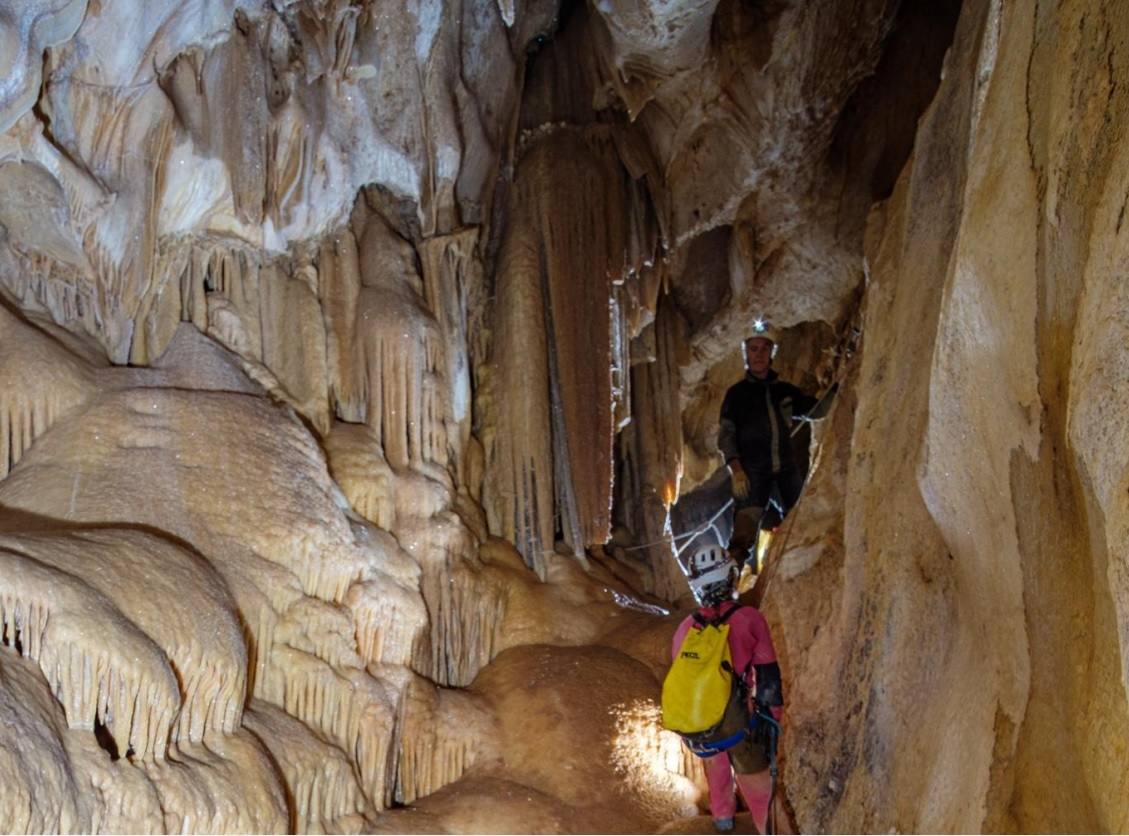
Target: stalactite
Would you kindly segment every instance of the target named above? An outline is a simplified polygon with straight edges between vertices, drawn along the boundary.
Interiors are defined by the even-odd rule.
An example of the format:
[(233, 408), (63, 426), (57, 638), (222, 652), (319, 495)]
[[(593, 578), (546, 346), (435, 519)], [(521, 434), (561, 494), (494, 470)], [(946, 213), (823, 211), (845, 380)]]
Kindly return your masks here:
[(413, 551), (422, 567), (420, 588), (430, 616), (429, 632), (419, 637), (413, 657), (413, 666), (441, 685), (468, 686), (480, 670), (491, 661), (497, 651), (506, 608), (506, 592), (504, 586), (483, 570), (476, 558), (478, 544), (471, 533), (454, 514), (448, 512), (413, 524), (401, 524), (400, 531), (420, 545)]
[(325, 442), (330, 473), (339, 485), (352, 506), (357, 512), (383, 530), (395, 531), (398, 493), (396, 489), (396, 476), (384, 458), (376, 436), (367, 425), (338, 422), (334, 424)]
[(376, 809), (383, 809), (395, 717), (395, 700), (378, 681), (360, 669), (335, 670), (320, 659), (285, 646), (276, 646), (273, 651), (278, 657), (269, 668), (260, 696), (325, 735), (348, 753), (356, 767), (363, 792)]
[(566, 538), (577, 548), (607, 540), (610, 530), (611, 452), (613, 425), (611, 381), (611, 321), (609, 311), (612, 273), (622, 269), (626, 254), (623, 205), (618, 164), (612, 148), (598, 141), (595, 148), (572, 131), (560, 131), (536, 145), (517, 175), (538, 178), (543, 188), (536, 208), (538, 225), (543, 238), (543, 280), (546, 286), (548, 330), (558, 378), (554, 390), (560, 397), (561, 433), (554, 435), (554, 465), (561, 474), (558, 501), (575, 508), (577, 530), (564, 527)]
[[(368, 704), (382, 693), (378, 684), (352, 664), (407, 661), (427, 618), (416, 587), (418, 570), (390, 537), (343, 517), (344, 500), (330, 482), (320, 450), (303, 426), (260, 398), (221, 392), (138, 389), (105, 395), (83, 414), (82, 422), (53, 433), (41, 457), (58, 465), (46, 468), (32, 463), (0, 484), (0, 503), (58, 516), (58, 501), (72, 519), (111, 520), (169, 527), (209, 555), (222, 556), (215, 566), (229, 582), (249, 629), (247, 666), (253, 671), (253, 694), (298, 712), (302, 719), (336, 733), (344, 750), (365, 761), (366, 791), (383, 798), (388, 747), (378, 742), (387, 721), (365, 720)], [(257, 487), (257, 497), (239, 521), (229, 515), (249, 477)], [(177, 474), (147, 485), (146, 501), (135, 502), (137, 472)], [(203, 706), (213, 690), (206, 677), (195, 683), (187, 676), (192, 702)], [(78, 490), (69, 456), (83, 455), (83, 485), (98, 486), (98, 490)], [(225, 433), (171, 432), (173, 427), (227, 427)], [(302, 605), (305, 594), (335, 606)], [(138, 447), (137, 428), (144, 427), (145, 446)], [(189, 721), (184, 728), (191, 738), (197, 725)], [(183, 670), (206, 666), (185, 660)], [(349, 721), (332, 719), (338, 707)], [(144, 455), (145, 467), (138, 467), (133, 457)], [(359, 645), (367, 654), (363, 662), (355, 653)], [(334, 673), (330, 664), (342, 665), (343, 674)], [(284, 666), (298, 664), (297, 675)]]
[(165, 761), (142, 765), (143, 773), (155, 793), (163, 820), (160, 830), (166, 833), (278, 832), (289, 828), (289, 804), (281, 776), (267, 749), (257, 737), (245, 728), (241, 728), (213, 749), (199, 744), (183, 744)]
[[(74, 577), (85, 576), (92, 591), (101, 593), (167, 654), (169, 663), (178, 673), (179, 715), (171, 731), (171, 742), (198, 742), (216, 735), (231, 734), (238, 728), (246, 693), (247, 660), (233, 603), (222, 583), (212, 570), (172, 545), (140, 532), (103, 529), (94, 531), (59, 534), (0, 535), (0, 548)], [(144, 570), (144, 563), (159, 559), (163, 573), (150, 581), (144, 598), (129, 594), (132, 579)], [(34, 606), (24, 632), (29, 658), (42, 657)], [(124, 717), (111, 711), (108, 697), (123, 680), (116, 670), (110, 670), (108, 692), (101, 697), (99, 717)], [(167, 603), (176, 600), (177, 608), (154, 609), (148, 601)], [(84, 573), (85, 566), (98, 565), (97, 573)]]
[(647, 545), (640, 556), (645, 557), (651, 569), (651, 587), (647, 591), (669, 601), (675, 600), (685, 593), (685, 581), (672, 556), (666, 532), (667, 510), (678, 496), (681, 473), (682, 429), (679, 395), (679, 353), (682, 347), (684, 327), (682, 319), (669, 295), (664, 295), (659, 300), (658, 311), (652, 329), (654, 341), (654, 360), (632, 366), (632, 421), (621, 437), (625, 469), (629, 471), (631, 490), (624, 498), (624, 511), (630, 518), (636, 541)]
[(369, 807), (366, 797), (359, 784), (350, 758), (342, 749), (319, 738), (307, 727), (277, 707), (255, 700), (246, 715), (246, 725), (271, 752), (282, 771), (293, 799), (296, 832), (302, 834), (357, 832)]
[(492, 530), (515, 544), (527, 564), (544, 579), (546, 570), (544, 552), (552, 550), (554, 527), (553, 482), (548, 367), (544, 298), (540, 276), (540, 259), (537, 232), (526, 220), (533, 194), (524, 195), (521, 181), (499, 258), (497, 277), (496, 334), (492, 350), (492, 371), (487, 379), (489, 405), (496, 418), (496, 426), (488, 428), (483, 439), (487, 456), (487, 479), (484, 486), (484, 502)]
[(97, 289), (87, 278), (71, 267), (39, 253), (21, 254), (0, 252), (0, 285), (24, 310), (43, 312), (54, 322), (69, 329), (90, 334), (98, 333), (102, 326), (96, 295)]
[(477, 760), (482, 744), (481, 734), (492, 732), (489, 715), (474, 696), (462, 692), (439, 689), (429, 682), (416, 678), (404, 689), (399, 712), (401, 728), (398, 733), (399, 746), (394, 798), (397, 803), (407, 805), (459, 779)]
[[(484, 405), (499, 416), (492, 443), (487, 443), (489, 475), (485, 500), (493, 529), (514, 541), (531, 566), (540, 561), (532, 554), (547, 547), (550, 511), (562, 536), (579, 558), (587, 545), (606, 542), (610, 533), (614, 430), (628, 418), (627, 341), (639, 325), (641, 304), (655, 285), (635, 278), (655, 259), (659, 238), (650, 201), (621, 165), (612, 136), (605, 130), (546, 126), (525, 136), (524, 154), (518, 168), (498, 273), (495, 350), (503, 391), (512, 392), (505, 363), (521, 363), (512, 384), (528, 392), (531, 381), (546, 392), (515, 407), (490, 392)], [(551, 457), (526, 455), (531, 430), (539, 443), (551, 438)], [(553, 467), (553, 493), (547, 493), (545, 468)], [(526, 523), (535, 508), (539, 526)]]
[[(471, 337), (468, 326), (469, 300), (483, 282), (481, 265), (476, 253), (478, 230), (472, 229), (447, 236), (425, 240), (419, 246), (427, 305), (438, 324), (442, 347), (444, 379), (450, 391), (450, 419), (457, 428), (446, 440), (451, 445), (458, 473), (465, 473), (467, 468), (464, 458), (467, 454), (471, 429), (471, 388), (470, 365)], [(430, 420), (434, 422), (443, 416), (436, 416)]]
[[(354, 585), (346, 601), (356, 620), (357, 641), (362, 657), (370, 662), (408, 663), (408, 658), (388, 656), (381, 648), (389, 645), (399, 654), (409, 641), (411, 666), (442, 684), (466, 685), (494, 655), (505, 606), (504, 589), (482, 572), (477, 557), (480, 540), (454, 508), (453, 486), (442, 470), (433, 468), (431, 477), (414, 471), (393, 472), (383, 460), (374, 432), (368, 427), (338, 423), (327, 438), (328, 466), (356, 511), (395, 534), (404, 550), (421, 566), (419, 586), (428, 613), (418, 621), (409, 618), (413, 598), (393, 594), (386, 585)], [(390, 608), (400, 613), (391, 618)]]
[[(100, 719), (114, 739), (120, 753), (131, 749), (140, 758), (163, 758), (181, 701), (175, 676), (162, 650), (107, 599), (72, 576), (4, 547), (0, 549), (0, 565), (6, 586), (0, 593), (0, 626), (10, 648), (19, 645), (25, 655), (39, 664), (71, 727), (93, 730), (96, 719)], [(112, 643), (105, 640), (106, 634), (114, 635)]]
[(449, 413), (443, 369), (446, 362), (440, 328), (427, 308), (410, 245), (398, 237), (379, 216), (361, 211), (359, 243), (347, 229), (322, 246), (319, 264), (319, 292), (327, 323), (330, 390), (335, 410), (342, 420), (366, 423), (376, 432), (385, 460), (395, 469), (447, 462), (446, 424)]
[(437, 372), (442, 356), (442, 337), (434, 318), (427, 312), (409, 245), (398, 239), (378, 215), (369, 217), (359, 242), (363, 290), (358, 301), (357, 317), (366, 324), (358, 329), (358, 359), (367, 403), (366, 422), (377, 431), (387, 462), (394, 468), (446, 460), (445, 436), (441, 431), (442, 423), (427, 417), (445, 415), (446, 409), (435, 402), (443, 394), (438, 387), (429, 386), (426, 379)]
[(427, 626), (427, 615), (415, 591), (389, 584), (372, 581), (354, 584), (345, 599), (354, 623), (356, 648), (365, 664), (408, 664), (413, 655), (413, 649)]
[(293, 264), (265, 263), (259, 273), (259, 318), (262, 323), (262, 363), (278, 378), (287, 400), (323, 434), (328, 432), (330, 423), (326, 357), (326, 337), (323, 315), (316, 296), (316, 275), (309, 253), (301, 251)]
[(0, 479), (7, 475), (37, 438), (48, 430), (62, 414), (83, 401), (93, 392), (90, 371), (40, 330), (20, 319), (0, 304)]

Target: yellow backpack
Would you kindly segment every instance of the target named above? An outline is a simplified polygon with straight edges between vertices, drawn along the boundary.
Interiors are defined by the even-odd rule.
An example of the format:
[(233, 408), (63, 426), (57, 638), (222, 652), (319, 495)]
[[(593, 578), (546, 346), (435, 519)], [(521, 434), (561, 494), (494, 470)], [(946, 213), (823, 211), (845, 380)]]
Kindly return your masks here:
[(692, 615), (696, 624), (689, 630), (663, 683), (662, 698), (663, 727), (683, 735), (699, 735), (712, 730), (720, 724), (736, 684), (728, 640), (729, 628), (727, 621), (740, 607), (733, 607), (711, 622), (697, 612)]

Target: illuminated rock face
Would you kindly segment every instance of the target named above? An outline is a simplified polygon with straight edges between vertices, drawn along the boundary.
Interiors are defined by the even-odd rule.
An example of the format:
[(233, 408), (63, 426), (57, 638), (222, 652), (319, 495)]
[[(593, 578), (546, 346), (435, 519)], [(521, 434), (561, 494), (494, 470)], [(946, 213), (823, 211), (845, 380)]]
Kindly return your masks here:
[(798, 516), (783, 567), (768, 593), (792, 677), (790, 795), (805, 831), (1123, 830), (1129, 818), (1120, 744), (1129, 721), (1124, 566), (1125, 456), (1116, 435), (1123, 423), (1124, 271), (1127, 239), (1121, 220), (1129, 173), (1129, 156), (1109, 129), (1129, 113), (1129, 57), (1113, 46), (1129, 34), (1125, 18), (1089, 4), (1028, 8), (993, 2), (964, 9), (939, 95), (919, 127), (914, 153), (889, 201), (873, 212), (868, 225), (868, 280), (860, 353), (847, 381), (847, 396), (825, 437), (824, 462)]
[(786, 793), (804, 830), (1126, 829), (1127, 570), (1124, 219), (1129, 163), (1115, 128), (1127, 118), (1127, 20), (1099, 4), (800, 2), (529, 2), (101, 2), (0, 0), (0, 716), (0, 831), (498, 831), (653, 830), (696, 809), (696, 766), (658, 726), (656, 700), (675, 622), (655, 605), (687, 597), (664, 540), (667, 506), (714, 471), (718, 400), (742, 371), (735, 347), (756, 315), (786, 327), (779, 368), (811, 389), (836, 377), (843, 387), (819, 440), (812, 484), (782, 534), (766, 600), (788, 681)]

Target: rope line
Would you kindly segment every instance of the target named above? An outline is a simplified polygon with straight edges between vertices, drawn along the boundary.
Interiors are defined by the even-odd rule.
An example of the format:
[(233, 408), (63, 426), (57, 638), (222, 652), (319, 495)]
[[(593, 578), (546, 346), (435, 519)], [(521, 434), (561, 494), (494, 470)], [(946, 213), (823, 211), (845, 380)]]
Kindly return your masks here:
[(694, 530), (647, 543), (625, 548), (624, 551), (634, 551), (643, 549), (651, 546), (669, 542), (673, 545), (681, 540), (688, 540), (683, 546), (674, 550), (676, 557), (680, 555), (686, 546), (696, 537), (712, 527), (717, 520), (735, 503), (731, 497), (705, 524)]

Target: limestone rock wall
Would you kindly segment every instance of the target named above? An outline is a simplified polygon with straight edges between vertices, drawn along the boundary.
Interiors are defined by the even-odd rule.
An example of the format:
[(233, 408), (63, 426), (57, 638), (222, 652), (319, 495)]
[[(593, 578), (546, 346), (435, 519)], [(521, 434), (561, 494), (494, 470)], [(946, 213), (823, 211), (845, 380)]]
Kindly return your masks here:
[(1121, 225), (1129, 162), (1113, 127), (1126, 119), (1127, 18), (1105, 3), (985, 3), (965, 4), (938, 96), (919, 126), (914, 152), (891, 198), (872, 213), (867, 229), (867, 283), (862, 343), (845, 400), (828, 431), (816, 480), (799, 509), (794, 531), (767, 598), (791, 678), (789, 795), (804, 830), (1125, 830), (1128, 812), (1119, 744), (1128, 721), (1121, 502), (1112, 499), (1125, 477), (1119, 442), (1122, 335), (1120, 300), (1126, 237)]

